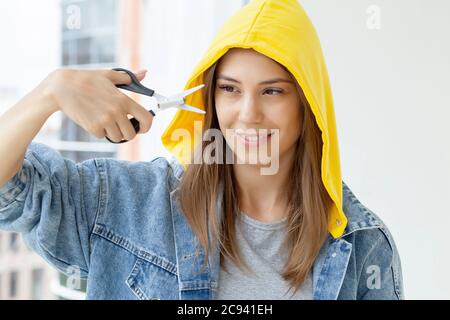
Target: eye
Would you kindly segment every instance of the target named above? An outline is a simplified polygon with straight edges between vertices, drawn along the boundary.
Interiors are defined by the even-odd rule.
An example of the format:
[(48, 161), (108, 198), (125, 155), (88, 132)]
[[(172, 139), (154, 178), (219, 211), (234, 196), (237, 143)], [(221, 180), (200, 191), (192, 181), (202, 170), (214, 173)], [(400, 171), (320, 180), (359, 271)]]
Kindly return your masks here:
[[(227, 92), (231, 93), (234, 92), (234, 87), (226, 85), (222, 85), (218, 87), (220, 88), (218, 89), (220, 89)], [(231, 92), (230, 90), (231, 88)]]
[(278, 95), (282, 93), (283, 92), (282, 90), (272, 89), (268, 89), (264, 92), (268, 92), (275, 93), (277, 94), (268, 94), (271, 95)]

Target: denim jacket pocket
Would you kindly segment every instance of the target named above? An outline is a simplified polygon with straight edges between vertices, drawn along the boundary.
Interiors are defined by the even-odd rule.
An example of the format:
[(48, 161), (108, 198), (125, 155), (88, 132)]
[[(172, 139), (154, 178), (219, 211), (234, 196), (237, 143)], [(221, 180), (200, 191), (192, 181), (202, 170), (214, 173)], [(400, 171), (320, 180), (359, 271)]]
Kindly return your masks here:
[(178, 287), (178, 280), (177, 276), (161, 267), (156, 265), (141, 258), (137, 257), (134, 265), (126, 281), (128, 286), (139, 299), (144, 300), (179, 300)]

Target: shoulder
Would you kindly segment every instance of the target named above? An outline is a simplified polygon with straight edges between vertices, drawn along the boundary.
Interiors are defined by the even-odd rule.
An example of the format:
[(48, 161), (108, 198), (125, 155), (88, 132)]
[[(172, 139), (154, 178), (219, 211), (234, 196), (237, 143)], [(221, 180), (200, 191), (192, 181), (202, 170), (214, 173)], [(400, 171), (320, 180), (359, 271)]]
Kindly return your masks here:
[(58, 150), (48, 145), (37, 142), (31, 142), (27, 149), (25, 156), (25, 165), (32, 165), (37, 170), (50, 176), (55, 176), (62, 172), (71, 171), (80, 173), (86, 180), (97, 175), (102, 178), (123, 179), (131, 176), (135, 180), (139, 178), (143, 180), (153, 179), (160, 180), (164, 178), (179, 180), (183, 169), (175, 157), (171, 156), (168, 158), (161, 156), (148, 161), (131, 161), (112, 158), (93, 158), (79, 162), (76, 162), (68, 158), (63, 157)]
[(345, 182), (343, 182), (343, 209), (348, 221), (347, 226), (342, 237), (346, 237), (353, 234), (362, 234), (371, 242), (384, 239), (386, 243), (392, 247), (396, 245), (389, 229), (383, 220), (376, 214), (359, 200)]
[(103, 182), (100, 194), (98, 213), (93, 231), (99, 241), (106, 240), (115, 244), (115, 248), (121, 248), (136, 253), (148, 255), (156, 254), (171, 256), (173, 236), (172, 225), (172, 192), (178, 185), (177, 173), (170, 158), (162, 157), (157, 157), (149, 161), (130, 161), (107, 158), (95, 158)]
[(148, 161), (135, 161), (121, 160), (110, 158), (97, 158), (93, 159), (100, 175), (104, 175), (106, 181), (113, 183), (119, 183), (123, 186), (128, 185), (133, 188), (159, 186), (165, 185), (169, 188), (169, 192), (176, 188), (180, 179), (182, 172), (182, 167), (174, 158), (170, 157), (168, 158), (161, 156)]

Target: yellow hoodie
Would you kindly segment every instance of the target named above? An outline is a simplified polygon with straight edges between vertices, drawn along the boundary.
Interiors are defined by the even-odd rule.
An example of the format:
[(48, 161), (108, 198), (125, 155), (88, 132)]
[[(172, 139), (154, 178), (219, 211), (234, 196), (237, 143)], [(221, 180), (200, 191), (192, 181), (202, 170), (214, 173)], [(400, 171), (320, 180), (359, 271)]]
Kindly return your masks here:
[[(228, 19), (219, 31), (202, 59), (194, 69), (186, 84), (185, 89), (202, 84), (205, 71), (216, 62), (232, 47), (252, 48), (283, 65), (291, 72), (303, 90), (322, 133), (323, 145), (321, 166), (323, 183), (335, 205), (332, 209), (328, 226), (329, 232), (335, 239), (342, 235), (347, 224), (347, 219), (342, 208), (342, 186), (338, 143), (332, 95), (327, 70), (318, 36), (314, 27), (297, 0), (253, 0)], [(163, 134), (162, 143), (179, 161), (186, 168), (194, 138), (199, 133), (194, 131), (194, 121), (204, 121), (204, 115), (183, 110), (179, 110)], [(186, 98), (186, 103), (205, 110), (202, 89)], [(186, 129), (192, 137), (191, 141), (184, 139), (177, 141), (171, 138), (173, 131), (178, 128)]]

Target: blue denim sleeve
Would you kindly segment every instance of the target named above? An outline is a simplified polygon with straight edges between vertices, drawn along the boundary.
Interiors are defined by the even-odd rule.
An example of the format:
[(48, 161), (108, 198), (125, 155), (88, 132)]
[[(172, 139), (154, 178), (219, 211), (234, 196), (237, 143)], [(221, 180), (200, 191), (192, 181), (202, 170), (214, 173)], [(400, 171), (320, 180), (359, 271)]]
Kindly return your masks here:
[(359, 283), (358, 294), (358, 300), (404, 300), (404, 295), (402, 271), (399, 254), (395, 244), (388, 230), (384, 228), (380, 229), (378, 240), (374, 241), (372, 246), (367, 253)]
[(86, 277), (89, 269), (90, 243), (90, 236), (96, 217), (101, 189), (101, 180), (97, 171), (96, 160), (92, 159), (77, 163), (65, 158), (58, 152), (46, 145), (33, 142), (28, 147), (21, 170), (5, 185), (0, 190), (0, 229), (21, 233), (26, 244), (59, 270), (66, 273), (72, 272), (73, 268), (80, 270), (81, 277)]

